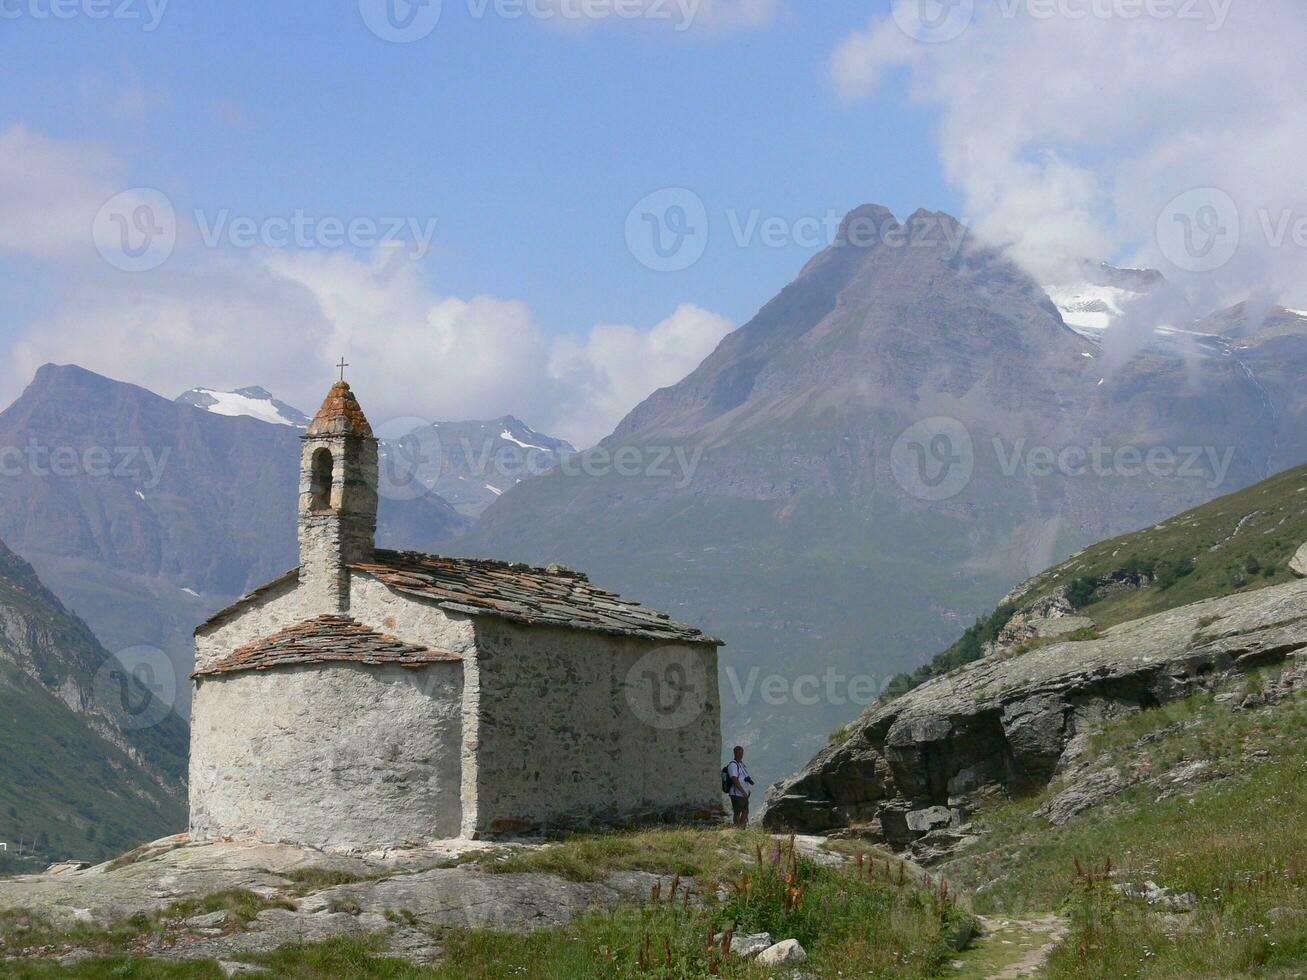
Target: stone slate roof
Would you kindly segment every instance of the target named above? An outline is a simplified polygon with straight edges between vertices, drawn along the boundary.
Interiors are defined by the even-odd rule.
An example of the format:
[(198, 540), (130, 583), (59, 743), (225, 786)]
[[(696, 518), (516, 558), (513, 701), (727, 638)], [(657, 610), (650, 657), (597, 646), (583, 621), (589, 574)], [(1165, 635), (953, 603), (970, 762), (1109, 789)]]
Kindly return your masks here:
[(218, 611), (194, 629), (196, 636), (229, 620), (255, 601), (273, 592), (278, 588), (298, 581), (300, 570), (298, 566), (258, 587), (236, 600), (230, 605)]
[(350, 567), (368, 573), (394, 590), (432, 601), (445, 610), (471, 615), (487, 615), (525, 624), (554, 626), (683, 643), (718, 645), (722, 642), (691, 626), (682, 624), (659, 612), (592, 585), (585, 575), (556, 565), (545, 569), (484, 559), (456, 558), (379, 549), (370, 563), (356, 564)]
[(414, 645), (377, 632), (347, 616), (323, 615), (284, 629), (270, 636), (241, 647), (228, 656), (191, 675), (201, 677), (287, 666), (340, 662), (380, 665), (394, 664), (416, 667), (432, 663), (462, 659), (456, 654)]
[(348, 383), (342, 380), (333, 384), (324, 402), (305, 433), (305, 437), (329, 435), (348, 435), (369, 437), (373, 435), (370, 425)]

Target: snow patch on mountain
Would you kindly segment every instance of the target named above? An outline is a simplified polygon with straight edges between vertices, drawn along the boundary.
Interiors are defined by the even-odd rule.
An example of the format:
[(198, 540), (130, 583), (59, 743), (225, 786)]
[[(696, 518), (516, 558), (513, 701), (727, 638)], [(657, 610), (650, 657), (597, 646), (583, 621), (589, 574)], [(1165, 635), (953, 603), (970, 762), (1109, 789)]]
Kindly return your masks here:
[(1120, 318), (1129, 299), (1136, 294), (1129, 290), (1118, 287), (1088, 283), (1082, 283), (1066, 286), (1047, 286), (1046, 291), (1057, 307), (1067, 325), (1077, 332), (1096, 340)]
[(545, 447), (531, 444), (523, 441), (514, 436), (510, 430), (504, 428), (499, 437), (513, 443), (523, 448), (547, 451)]
[(407, 430), (384, 427), (379, 433), (383, 471), (408, 486), (426, 487), (450, 502), (464, 516), (473, 520), (512, 486), (532, 477), (542, 475), (576, 452), (571, 443), (537, 432), (513, 416), (507, 415), (491, 420), (443, 421), (426, 424)]
[(201, 387), (192, 388), (178, 397), (176, 401), (216, 414), (231, 417), (249, 417), (272, 424), (306, 428), (310, 420), (302, 412), (277, 399), (265, 389), (255, 386), (228, 391), (222, 391)]
[(1120, 321), (1130, 303), (1139, 297), (1165, 284), (1165, 278), (1157, 270), (1116, 268), (1106, 263), (1083, 262), (1081, 268), (1084, 278), (1076, 282), (1044, 285), (1045, 291), (1058, 309), (1065, 323), (1074, 330), (1089, 339), (1101, 341), (1104, 334)]

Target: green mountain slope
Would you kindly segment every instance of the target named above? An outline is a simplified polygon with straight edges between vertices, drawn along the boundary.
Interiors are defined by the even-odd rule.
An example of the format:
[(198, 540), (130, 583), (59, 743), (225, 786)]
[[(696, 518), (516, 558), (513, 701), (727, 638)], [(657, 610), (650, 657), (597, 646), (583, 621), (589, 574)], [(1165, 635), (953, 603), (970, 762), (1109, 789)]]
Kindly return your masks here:
[(1307, 467), (1296, 467), (1241, 491), (1220, 498), (1148, 528), (1095, 544), (1020, 585), (995, 609), (927, 665), (912, 674), (897, 677), (889, 693), (899, 693), (962, 664), (977, 659), (1015, 616), (1029, 610), (1042, 601), (1065, 595), (1077, 614), (1090, 620), (1099, 629), (1210, 598), (1260, 589), (1293, 579), (1288, 563), (1307, 539)]
[(103, 859), (141, 842), (181, 830), (185, 824), (186, 727), (176, 714), (102, 648), (83, 622), (74, 616), (41, 584), (32, 567), (0, 543), (0, 841), (9, 845), (0, 857), (0, 872), (59, 858)]
[(1180, 571), (1174, 578), (1166, 576), (1144, 588), (1084, 605), (1082, 611), (1102, 627), (1205, 599), (1285, 582), (1290, 576), (1288, 562), (1307, 539), (1307, 467), (1296, 467), (1237, 493), (1228, 495), (1141, 531), (1099, 543), (1028, 581), (1019, 591), (1019, 605), (1029, 605), (1037, 598), (1069, 588), (1084, 578), (1098, 579), (1129, 570), (1131, 560)]

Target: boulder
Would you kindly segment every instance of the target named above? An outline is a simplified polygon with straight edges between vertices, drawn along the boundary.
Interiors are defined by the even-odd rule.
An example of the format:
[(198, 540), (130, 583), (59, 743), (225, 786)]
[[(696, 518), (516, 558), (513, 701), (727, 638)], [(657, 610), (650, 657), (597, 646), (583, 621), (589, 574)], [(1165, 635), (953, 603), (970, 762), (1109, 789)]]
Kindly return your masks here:
[(906, 816), (905, 821), (909, 829), (919, 834), (925, 834), (937, 829), (948, 828), (954, 821), (954, 813), (942, 805), (909, 812)]
[(1043, 784), (1050, 778), (1070, 737), (1068, 723), (1072, 707), (1064, 695), (1040, 695), (1021, 700), (1009, 702), (1002, 709), (1002, 725), (1009, 748), (1026, 781)]
[(977, 921), (969, 916), (966, 916), (952, 925), (945, 927), (943, 937), (945, 942), (952, 951), (960, 952), (967, 948), (977, 935)]
[(775, 944), (761, 952), (757, 957), (757, 962), (762, 965), (769, 966), (796, 966), (807, 962), (807, 953), (797, 940), (789, 939)]
[(979, 833), (969, 832), (972, 825), (963, 828), (935, 830), (912, 842), (908, 847), (908, 853), (921, 865), (927, 867), (938, 863), (951, 856), (958, 850), (969, 846), (979, 840)]
[[(559, 927), (586, 910), (612, 907), (624, 902), (647, 901), (654, 885), (667, 880), (645, 872), (619, 872), (597, 882), (573, 882), (543, 873), (488, 874), (469, 867), (435, 868), (419, 873), (332, 887), (305, 898), (299, 904), (299, 913), (323, 913), (344, 903), (380, 917), (388, 913), (411, 913), (419, 924), (436, 928), (483, 929), (524, 932), (543, 927)], [(684, 880), (683, 887), (692, 890), (695, 882)]]
[(1307, 578), (1307, 543), (1305, 543), (1294, 554), (1289, 563), (1289, 568), (1292, 573), (1299, 578)]
[[(731, 951), (732, 955), (744, 960), (750, 960), (756, 958), (764, 951), (774, 945), (772, 935), (765, 933), (738, 935), (732, 936)], [(714, 944), (719, 947), (724, 942), (725, 934), (718, 934), (714, 939)]]
[(1113, 885), (1113, 889), (1125, 897), (1143, 899), (1148, 905), (1180, 911), (1188, 911), (1197, 907), (1197, 897), (1190, 893), (1177, 894), (1173, 890), (1160, 886), (1151, 880), (1139, 885), (1128, 883)]
[(218, 966), (226, 977), (265, 975), (269, 972), (266, 969), (258, 965), (233, 961), (219, 961)]
[[(1039, 599), (1029, 607), (1015, 614), (1000, 632), (994, 645), (995, 652), (1018, 646), (1039, 636), (1052, 635), (1045, 630), (1057, 630), (1056, 624), (1063, 620), (1076, 618), (1074, 609), (1065, 595), (1059, 593)], [(1067, 632), (1073, 632), (1077, 626)]]
[(219, 910), (212, 913), (190, 917), (185, 920), (185, 926), (194, 929), (218, 929), (227, 924), (230, 914), (224, 910)]
[(1068, 776), (1061, 790), (1036, 811), (1035, 815), (1045, 818), (1051, 825), (1061, 826), (1078, 814), (1097, 805), (1118, 794), (1131, 783), (1119, 770), (1113, 768), (1088, 772), (1083, 775), (1078, 773)]

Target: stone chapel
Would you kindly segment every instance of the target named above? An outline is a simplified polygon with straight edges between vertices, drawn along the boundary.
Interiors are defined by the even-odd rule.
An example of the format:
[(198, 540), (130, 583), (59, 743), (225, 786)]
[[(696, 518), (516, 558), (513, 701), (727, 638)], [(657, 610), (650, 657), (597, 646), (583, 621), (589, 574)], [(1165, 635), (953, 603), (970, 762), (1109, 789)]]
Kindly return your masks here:
[(598, 587), (574, 570), (377, 549), (378, 443), (348, 383), (336, 382), (302, 438), (298, 518), (300, 565), (215, 615), (197, 629), (189, 786), (191, 837), (296, 842), (324, 848), (354, 849), (455, 838), (480, 838), (649, 818), (679, 819), (711, 812), (719, 805), (720, 715), (716, 639)]

